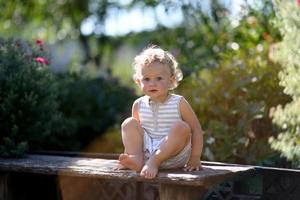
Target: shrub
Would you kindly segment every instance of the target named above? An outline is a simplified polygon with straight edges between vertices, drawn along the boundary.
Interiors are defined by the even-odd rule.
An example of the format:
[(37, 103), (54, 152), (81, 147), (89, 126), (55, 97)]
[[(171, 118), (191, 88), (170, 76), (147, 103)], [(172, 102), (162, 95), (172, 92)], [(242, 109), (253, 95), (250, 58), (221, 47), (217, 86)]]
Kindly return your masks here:
[(59, 100), (60, 98), (60, 104), (59, 108), (62, 112), (64, 117), (70, 125), (69, 128), (55, 134), (48, 143), (47, 149), (62, 150), (84, 150), (93, 140), (101, 135), (110, 127), (121, 120), (130, 113), (133, 101), (136, 97), (133, 90), (131, 90), (119, 84), (118, 80), (113, 78), (103, 78), (105, 77), (91, 78), (84, 77), (74, 74), (72, 75), (66, 74), (59, 75), (60, 89)]
[(53, 131), (58, 131), (61, 120), (61, 114), (58, 110), (57, 96), (58, 96), (57, 86), (54, 77), (48, 70), (47, 66), (48, 60), (42, 56), (44, 53), (43, 44), (39, 40), (35, 47), (19, 40), (5, 39), (0, 38), (0, 43), (0, 156), (5, 157), (13, 156), (15, 157), (22, 156), (29, 150), (36, 150), (42, 147), (40, 145), (48, 139)]
[(264, 62), (257, 62), (255, 66), (247, 62), (251, 62), (256, 58), (252, 58), (248, 55), (241, 59), (244, 64), (241, 66), (234, 66), (230, 60), (224, 60), (223, 65), (215, 69), (201, 70), (197, 75), (189, 77), (180, 88), (180, 92), (190, 99), (192, 105), (206, 132), (206, 142), (204, 152), (205, 159), (228, 162), (243, 163), (254, 163), (260, 160), (265, 159), (272, 154), (270, 146), (266, 144), (269, 137), (276, 134), (273, 129), (269, 115), (270, 108), (281, 102), (285, 102), (289, 99), (282, 93), (282, 89), (277, 84), (276, 76), (279, 70), (279, 66)]
[(272, 148), (279, 151), (282, 155), (292, 161), (295, 166), (300, 167), (300, 91), (300, 66), (299, 62), (300, 58), (300, 41), (299, 37), (300, 31), (300, 24), (299, 20), (300, 10), (300, 2), (295, 0), (281, 1), (283, 0), (278, 0), (276, 1), (277, 24), (280, 29), (283, 38), (281, 42), (277, 44), (274, 53), (273, 58), (282, 65), (282, 69), (279, 74), (280, 81), (280, 85), (284, 87), (284, 92), (292, 98), (291, 102), (284, 106), (278, 105), (273, 115), (273, 121), (280, 133), (279, 135), (271, 138), (270, 141)]
[[(239, 25), (229, 32), (223, 34), (230, 34), (231, 39), (224, 48), (227, 51), (219, 52), (219, 58), (215, 62), (215, 66), (192, 73), (183, 83), (179, 88), (180, 92), (189, 99), (206, 132), (204, 150), (203, 154), (205, 159), (239, 163), (252, 163), (265, 159), (274, 154), (269, 145), (266, 145), (269, 137), (277, 134), (269, 116), (269, 110), (279, 103), (284, 104), (290, 100), (283, 92), (283, 88), (278, 85), (278, 79), (277, 74), (281, 67), (269, 61), (268, 54), (269, 47), (272, 42), (278, 40), (276, 30), (272, 29), (270, 24), (266, 24), (264, 18), (256, 12), (249, 16), (246, 16), (240, 20)], [(268, 17), (272, 20), (272, 14)]]
[(40, 40), (35, 46), (21, 41), (0, 39), (0, 152), (0, 156), (5, 157), (21, 157), (28, 151), (51, 150), (74, 150), (78, 151), (83, 149), (97, 137), (102, 134), (111, 126), (123, 119), (125, 113), (129, 115), (131, 108), (131, 104), (136, 96), (132, 90), (120, 85), (117, 79), (100, 77), (92, 79), (78, 75), (62, 74), (54, 74), (49, 71), (47, 65), (50, 62), (45, 57), (45, 48)]

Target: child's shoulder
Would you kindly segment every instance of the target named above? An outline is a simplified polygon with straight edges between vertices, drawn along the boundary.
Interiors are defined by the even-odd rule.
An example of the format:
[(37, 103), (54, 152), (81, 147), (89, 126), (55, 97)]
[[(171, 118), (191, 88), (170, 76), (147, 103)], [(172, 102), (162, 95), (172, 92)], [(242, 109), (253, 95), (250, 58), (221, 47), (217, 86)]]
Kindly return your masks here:
[(139, 104), (137, 103), (145, 102), (149, 101), (149, 97), (145, 95), (146, 96), (142, 96), (138, 98), (134, 101), (134, 104)]
[(170, 94), (172, 98), (179, 98), (177, 99), (183, 98), (183, 96), (178, 94), (173, 94), (175, 93), (171, 94)]
[(183, 99), (185, 98), (181, 95), (177, 94), (170, 94), (171, 97), (170, 98), (171, 102), (173, 100), (174, 102), (174, 100), (178, 102), (179, 102)]

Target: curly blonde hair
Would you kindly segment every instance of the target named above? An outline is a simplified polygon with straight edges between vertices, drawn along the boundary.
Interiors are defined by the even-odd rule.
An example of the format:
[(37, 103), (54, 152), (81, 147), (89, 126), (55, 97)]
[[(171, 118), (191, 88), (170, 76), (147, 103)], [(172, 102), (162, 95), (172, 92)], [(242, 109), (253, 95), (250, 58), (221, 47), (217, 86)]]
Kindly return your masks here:
[(166, 51), (163, 50), (163, 49), (156, 45), (151, 45), (147, 47), (140, 53), (134, 59), (133, 65), (134, 71), (133, 79), (136, 81), (138, 79), (139, 73), (141, 68), (149, 65), (155, 62), (157, 62), (169, 67), (170, 71), (171, 71), (171, 75), (175, 77), (175, 81), (173, 85), (170, 89), (175, 89), (178, 85), (180, 80), (181, 81), (183, 77), (183, 76), (182, 72), (178, 66), (178, 64), (174, 57), (170, 52)]

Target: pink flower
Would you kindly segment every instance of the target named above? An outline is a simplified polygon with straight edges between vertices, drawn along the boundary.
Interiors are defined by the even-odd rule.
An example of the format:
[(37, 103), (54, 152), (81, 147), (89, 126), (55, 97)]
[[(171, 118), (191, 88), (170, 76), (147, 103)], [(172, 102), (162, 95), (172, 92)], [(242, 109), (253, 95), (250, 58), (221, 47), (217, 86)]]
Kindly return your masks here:
[(40, 39), (37, 39), (36, 42), (37, 45), (42, 46), (44, 45), (44, 41)]
[(299, 7), (300, 5), (300, 0), (296, 0), (296, 1), (298, 5)]
[(38, 57), (34, 59), (36, 60), (35, 61), (40, 63), (48, 65), (49, 63), (50, 62), (46, 59), (42, 57)]

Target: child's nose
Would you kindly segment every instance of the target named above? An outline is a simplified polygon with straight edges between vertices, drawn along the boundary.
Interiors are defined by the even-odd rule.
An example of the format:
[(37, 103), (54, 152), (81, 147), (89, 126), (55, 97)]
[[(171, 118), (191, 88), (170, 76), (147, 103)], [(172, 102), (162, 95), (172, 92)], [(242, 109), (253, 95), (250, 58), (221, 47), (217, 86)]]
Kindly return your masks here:
[(150, 80), (149, 84), (151, 85), (151, 86), (156, 84), (156, 81), (154, 80)]

